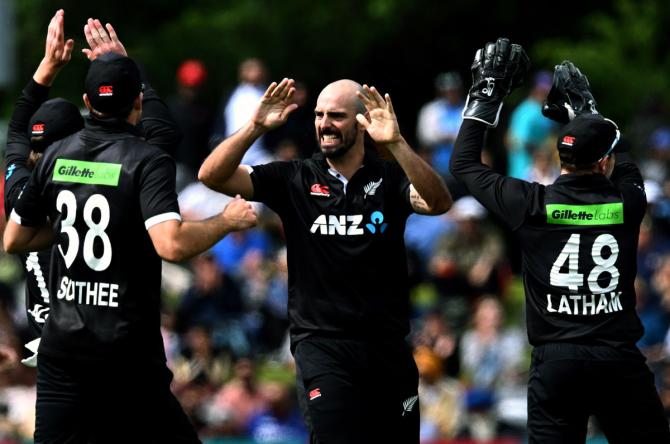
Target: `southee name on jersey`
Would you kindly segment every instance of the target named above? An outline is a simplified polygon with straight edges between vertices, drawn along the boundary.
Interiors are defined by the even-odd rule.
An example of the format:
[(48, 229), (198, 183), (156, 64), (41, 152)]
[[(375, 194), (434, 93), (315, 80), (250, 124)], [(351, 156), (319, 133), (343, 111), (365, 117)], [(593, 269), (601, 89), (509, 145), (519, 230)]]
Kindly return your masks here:
[(57, 299), (60, 300), (70, 301), (82, 305), (90, 305), (110, 307), (118, 307), (118, 293), (119, 285), (110, 283), (98, 282), (74, 281), (66, 276), (62, 278), (60, 287), (57, 294)]
[(624, 222), (623, 217), (623, 203), (612, 203), (610, 204), (580, 205), (571, 205), (551, 204), (546, 206), (547, 214), (547, 223), (553, 224), (574, 225), (604, 225), (621, 224)]

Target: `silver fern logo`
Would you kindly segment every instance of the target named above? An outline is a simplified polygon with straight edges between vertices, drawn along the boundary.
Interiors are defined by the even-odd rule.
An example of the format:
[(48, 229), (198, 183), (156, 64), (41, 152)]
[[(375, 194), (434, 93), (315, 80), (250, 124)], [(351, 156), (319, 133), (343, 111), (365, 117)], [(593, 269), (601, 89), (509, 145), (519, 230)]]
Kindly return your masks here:
[(380, 178), (377, 182), (372, 181), (366, 185), (365, 185), (363, 189), (365, 194), (364, 195), (364, 199), (368, 197), (366, 196), (370, 196), (374, 195), (381, 184), (384, 178)]
[(402, 416), (405, 416), (406, 413), (411, 413), (418, 399), (418, 395), (415, 395), (403, 401), (403, 408), (404, 410)]

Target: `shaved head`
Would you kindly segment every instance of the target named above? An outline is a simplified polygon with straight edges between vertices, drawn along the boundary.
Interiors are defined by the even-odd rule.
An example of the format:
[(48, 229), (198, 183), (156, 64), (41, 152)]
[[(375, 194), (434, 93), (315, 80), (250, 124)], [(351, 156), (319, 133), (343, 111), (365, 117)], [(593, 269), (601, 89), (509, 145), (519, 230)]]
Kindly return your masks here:
[(351, 107), (357, 113), (365, 113), (365, 108), (355, 93), (362, 90), (362, 85), (355, 81), (348, 79), (342, 79), (331, 83), (324, 87), (319, 96), (317, 103), (322, 99), (320, 98), (336, 99), (342, 105)]

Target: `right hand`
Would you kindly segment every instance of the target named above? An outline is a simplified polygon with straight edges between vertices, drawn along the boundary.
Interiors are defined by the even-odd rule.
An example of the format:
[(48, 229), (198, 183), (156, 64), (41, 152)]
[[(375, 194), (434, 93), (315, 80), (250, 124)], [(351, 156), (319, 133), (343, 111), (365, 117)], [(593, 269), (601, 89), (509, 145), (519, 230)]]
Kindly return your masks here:
[(293, 79), (284, 78), (278, 85), (276, 82), (271, 83), (264, 94), (260, 102), (251, 119), (254, 125), (261, 127), (266, 131), (277, 127), (285, 123), (289, 115), (293, 110), (297, 109), (298, 105), (292, 102), (293, 95), (295, 91)]
[(542, 111), (543, 115), (552, 120), (562, 123), (567, 123), (579, 114), (598, 114), (595, 100), (590, 90), (590, 86), (587, 77), (571, 62), (566, 60), (559, 65), (555, 65), (552, 87), (545, 101)]
[(91, 62), (102, 54), (109, 52), (113, 52), (127, 57), (127, 53), (124, 46), (120, 41), (114, 29), (111, 24), (107, 23), (106, 28), (102, 26), (101, 20), (89, 18), (84, 28), (84, 34), (91, 49), (85, 48), (81, 50)]
[(228, 225), (230, 231), (238, 231), (250, 228), (256, 225), (257, 221), (257, 215), (253, 208), (253, 206), (238, 194), (233, 201), (228, 204), (223, 210), (222, 215)]
[(74, 45), (74, 39), (64, 40), (64, 9), (59, 9), (52, 18), (49, 25), (45, 45), (45, 51), (44, 56), (33, 78), (36, 82), (45, 86), (51, 86), (58, 72), (71, 60), (71, 56)]
[(493, 127), (497, 126), (503, 99), (515, 88), (521, 84), (530, 64), (528, 57), (522, 47), (517, 44), (512, 44), (507, 38), (500, 38), (494, 43), (488, 42), (485, 47), (477, 51), (471, 68), (473, 81), (463, 112), (463, 118), (477, 120)]

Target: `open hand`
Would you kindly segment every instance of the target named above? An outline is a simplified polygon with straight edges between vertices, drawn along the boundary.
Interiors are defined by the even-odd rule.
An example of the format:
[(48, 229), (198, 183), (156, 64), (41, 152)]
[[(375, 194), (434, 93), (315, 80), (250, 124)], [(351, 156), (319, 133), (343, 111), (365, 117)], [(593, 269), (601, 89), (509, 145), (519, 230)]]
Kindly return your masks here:
[(363, 85), (362, 91), (357, 92), (358, 97), (366, 108), (367, 115), (357, 114), (356, 119), (366, 130), (371, 137), (376, 143), (383, 144), (396, 143), (402, 139), (393, 106), (389, 94), (382, 97), (375, 87), (370, 87)]
[(256, 225), (257, 221), (257, 216), (251, 204), (237, 195), (234, 200), (227, 205), (223, 210), (222, 215), (226, 220), (230, 227), (230, 231), (238, 231), (250, 228)]
[(51, 86), (52, 83), (60, 69), (66, 65), (71, 59), (71, 56), (74, 45), (74, 40), (69, 39), (65, 42), (64, 35), (64, 9), (59, 9), (52, 18), (49, 25), (45, 45), (45, 51), (43, 59), (33, 78), (39, 83), (46, 86)]
[(277, 127), (285, 123), (290, 113), (298, 107), (292, 100), (295, 89), (293, 79), (284, 78), (278, 85), (276, 82), (271, 83), (264, 94), (259, 104), (252, 117), (253, 123), (267, 130)]
[(98, 19), (89, 18), (84, 28), (84, 33), (90, 48), (85, 48), (81, 50), (91, 62), (102, 54), (109, 52), (113, 52), (123, 56), (128, 56), (125, 48), (118, 38), (117, 34), (111, 24), (107, 23), (104, 28), (102, 24)]

